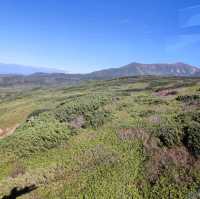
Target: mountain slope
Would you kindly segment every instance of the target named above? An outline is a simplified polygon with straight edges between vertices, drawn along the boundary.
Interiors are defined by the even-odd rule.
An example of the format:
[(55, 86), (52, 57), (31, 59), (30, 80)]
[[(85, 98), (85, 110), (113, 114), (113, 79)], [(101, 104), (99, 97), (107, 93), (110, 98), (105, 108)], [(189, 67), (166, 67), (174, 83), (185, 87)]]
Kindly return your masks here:
[(100, 79), (108, 78), (112, 78), (128, 76), (136, 76), (147, 75), (166, 76), (192, 76), (199, 72), (200, 72), (200, 69), (196, 67), (186, 64), (182, 63), (168, 64), (146, 64), (136, 63), (133, 63), (126, 65), (119, 68), (114, 68), (100, 71), (94, 72), (88, 75), (88, 77), (94, 77)]

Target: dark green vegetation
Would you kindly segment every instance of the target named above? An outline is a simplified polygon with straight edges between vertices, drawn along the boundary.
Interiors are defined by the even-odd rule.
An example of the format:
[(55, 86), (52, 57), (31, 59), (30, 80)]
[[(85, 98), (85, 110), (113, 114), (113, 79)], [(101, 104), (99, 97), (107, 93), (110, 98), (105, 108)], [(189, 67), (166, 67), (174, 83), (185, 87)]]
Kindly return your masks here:
[(188, 198), (191, 194), (195, 194), (200, 186), (200, 78), (178, 78), (128, 77), (108, 81), (88, 82), (79, 86), (51, 88), (8, 88), (0, 90), (0, 134), (2, 138), (0, 142), (0, 197), (7, 194), (16, 186), (21, 188), (35, 184), (38, 188), (29, 194), (21, 197), (33, 199), (96, 198), (120, 198), (149, 199)]

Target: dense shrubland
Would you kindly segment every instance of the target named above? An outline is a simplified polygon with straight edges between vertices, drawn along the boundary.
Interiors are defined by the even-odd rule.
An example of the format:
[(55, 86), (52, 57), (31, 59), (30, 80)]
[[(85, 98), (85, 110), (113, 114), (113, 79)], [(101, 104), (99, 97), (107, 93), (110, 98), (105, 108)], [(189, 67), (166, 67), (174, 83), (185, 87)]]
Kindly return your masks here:
[(179, 96), (176, 98), (177, 100), (182, 102), (191, 104), (192, 103), (199, 102), (200, 104), (200, 95), (199, 95), (193, 94), (195, 95), (189, 95)]
[(106, 120), (110, 117), (110, 112), (103, 107), (105, 105), (111, 101), (108, 97), (96, 96), (91, 96), (93, 95), (90, 96), (81, 98), (81, 97), (72, 101), (70, 101), (58, 107), (55, 111), (56, 118), (61, 122), (69, 122), (71, 121), (80, 115), (84, 117), (85, 121), (86, 121), (84, 125), (85, 128), (88, 127), (98, 128), (99, 126), (103, 125)]
[(53, 118), (51, 114), (45, 113), (33, 119), (28, 120), (17, 129), (14, 135), (8, 137), (4, 139), (0, 142), (1, 151), (5, 154), (11, 155), (12, 156), (14, 155), (18, 157), (30, 156), (31, 154), (50, 149), (60, 145), (62, 142), (68, 139), (70, 135), (70, 131), (68, 130), (64, 124), (58, 122), (57, 120)]
[(75, 132), (70, 130), (69, 125), (70, 121), (81, 115), (85, 116), (84, 117), (84, 122), (82, 127), (86, 128), (88, 127), (97, 128), (101, 126), (111, 117), (111, 113), (102, 107), (109, 102), (109, 98), (98, 96), (94, 96), (90, 96), (85, 98), (76, 99), (72, 101), (70, 100), (66, 103), (60, 105), (54, 109), (42, 109), (36, 110), (29, 114), (26, 121), (18, 128), (13, 136), (6, 138), (0, 142), (0, 146), (3, 152), (10, 155), (15, 155), (18, 157), (22, 157), (31, 155), (31, 154), (50, 149), (60, 145), (68, 140), (68, 138)]
[(12, 101), (2, 102), (0, 109), (0, 127), (15, 124), (13, 114), (21, 114), (26, 107), (30, 107), (20, 120), (20, 124), (13, 134), (0, 140), (0, 197), (6, 194), (15, 186), (23, 187), (28, 184), (36, 184), (38, 189), (23, 198), (45, 198), (49, 199), (62, 198), (144, 198), (150, 199), (187, 198), (191, 194), (195, 194), (200, 186), (200, 117), (199, 96), (198, 92), (200, 80), (184, 78), (158, 78), (150, 77), (142, 78), (130, 77), (100, 82), (90, 82), (81, 86), (40, 90), (40, 89), (28, 91), (19, 98), (17, 93), (12, 96)]
[(195, 111), (191, 112), (185, 112), (177, 116), (177, 120), (178, 120), (180, 125), (182, 129), (183, 134), (183, 138), (182, 140), (183, 142), (193, 154), (197, 156), (200, 155), (200, 117), (200, 111)]

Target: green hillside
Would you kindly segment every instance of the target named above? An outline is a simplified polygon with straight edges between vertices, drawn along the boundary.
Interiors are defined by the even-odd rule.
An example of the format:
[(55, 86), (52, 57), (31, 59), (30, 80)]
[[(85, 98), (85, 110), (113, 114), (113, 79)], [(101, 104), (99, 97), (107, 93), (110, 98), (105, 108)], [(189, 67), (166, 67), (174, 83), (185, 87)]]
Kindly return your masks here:
[(167, 78), (146, 76), (148, 77), (128, 77), (105, 81), (89, 81), (78, 86), (49, 88), (10, 88), (1, 88), (0, 93), (0, 198), (9, 194), (14, 187), (22, 188), (35, 185), (36, 189), (20, 197), (26, 199), (73, 199), (77, 198), (84, 199), (161, 199), (182, 199), (196, 196), (200, 187), (200, 78)]

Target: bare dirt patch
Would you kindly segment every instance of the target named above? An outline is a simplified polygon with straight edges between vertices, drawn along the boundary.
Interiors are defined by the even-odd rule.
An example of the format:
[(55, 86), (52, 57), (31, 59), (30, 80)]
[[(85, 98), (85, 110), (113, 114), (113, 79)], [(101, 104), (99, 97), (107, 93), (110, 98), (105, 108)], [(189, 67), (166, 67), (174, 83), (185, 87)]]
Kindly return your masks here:
[(176, 90), (172, 90), (166, 89), (168, 90), (162, 90), (155, 93), (155, 95), (160, 97), (173, 96), (178, 94), (178, 91)]
[(83, 127), (84, 126), (86, 121), (85, 120), (84, 116), (80, 115), (81, 116), (78, 116), (72, 120), (71, 120), (69, 124), (71, 128), (79, 129)]
[(0, 128), (0, 137), (4, 135), (4, 130)]
[(9, 128), (3, 129), (0, 128), (0, 139), (1, 139), (10, 135), (12, 135), (19, 126), (19, 124), (17, 124), (14, 126)]

